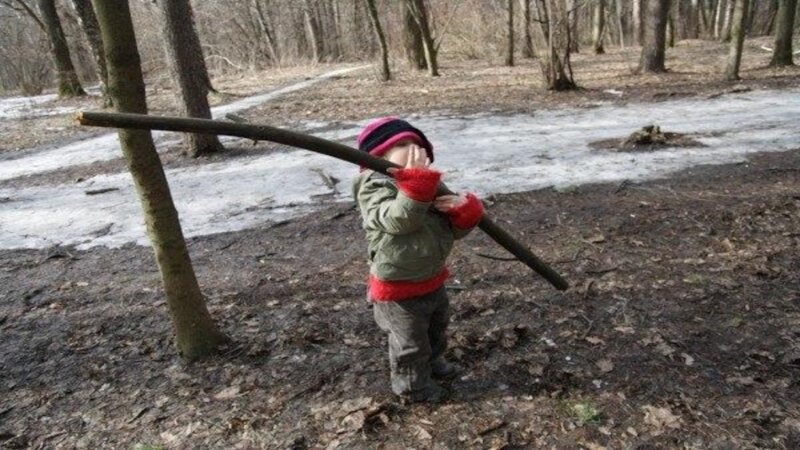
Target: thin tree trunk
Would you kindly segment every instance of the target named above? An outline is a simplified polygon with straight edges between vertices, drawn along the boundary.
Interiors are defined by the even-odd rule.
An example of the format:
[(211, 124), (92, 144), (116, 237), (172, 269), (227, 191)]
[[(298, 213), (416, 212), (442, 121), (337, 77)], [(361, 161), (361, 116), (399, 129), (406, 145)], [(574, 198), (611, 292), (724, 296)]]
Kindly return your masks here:
[[(210, 106), (207, 98), (210, 83), (199, 40), (195, 30), (192, 10), (188, 0), (160, 0), (165, 37), (164, 42), (168, 61), (175, 80), (180, 99), (181, 113), (189, 117), (211, 118)], [(222, 146), (216, 136), (199, 134), (183, 134), (187, 153), (193, 157), (215, 153), (221, 150)]]
[[(216, 327), (207, 309), (194, 272), (165, 175), (149, 131), (120, 129), (119, 136), (122, 150), (132, 176), (143, 211), (147, 228), (161, 275), (169, 308), (176, 334), (176, 342), (179, 353), (188, 360), (192, 361), (212, 354), (228, 339)], [(117, 0), (93, 0), (102, 33), (109, 77), (109, 89), (117, 111), (147, 114), (143, 77), (128, 2)]]
[(426, 60), (421, 31), (410, 9), (404, 3), (403, 8), (403, 34), (405, 53), (408, 62), (412, 69), (422, 70), (427, 68), (427, 64)]
[(714, 25), (714, 29), (713, 38), (719, 39), (722, 34), (723, 29), (724, 15), (726, 8), (727, 3), (726, 2), (730, 0), (717, 0), (715, 12)]
[(55, 0), (38, 0), (38, 5), (42, 19), (46, 27), (47, 34), (50, 42), (51, 51), (57, 72), (59, 86), (58, 91), (60, 97), (69, 97), (86, 95), (82, 88), (71, 60), (70, 53), (65, 35), (56, 9)]
[(632, 7), (632, 16), (633, 32), (634, 38), (633, 40), (636, 45), (643, 45), (643, 39), (642, 16), (643, 18), (642, 2), (647, 0), (633, 0)]
[(427, 11), (423, 0), (406, 0), (406, 4), (419, 28), (422, 38), (425, 57), (428, 70), (430, 76), (439, 76), (437, 58), (437, 50), (430, 27)]
[(507, 48), (505, 62), (505, 66), (514, 66), (514, 0), (507, 0)]
[(667, 16), (667, 44), (670, 48), (674, 48), (677, 37), (677, 33), (676, 26), (678, 22), (676, 16), (677, 16), (677, 12), (675, 7), (680, 0), (674, 0), (671, 5), (668, 11)]
[(534, 58), (535, 54), (533, 46), (533, 42), (530, 24), (531, 24), (531, 0), (520, 0), (523, 11), (523, 43), (521, 51), (523, 58)]
[(382, 27), (379, 18), (377, 9), (375, 5), (375, 0), (365, 0), (370, 19), (374, 28), (376, 36), (379, 42), (381, 51), (381, 73), (382, 81), (389, 81), (391, 78), (388, 59), (388, 48)]
[(593, 49), (595, 54), (601, 54), (605, 53), (603, 42), (605, 27), (605, 14), (606, 0), (596, 0), (594, 5), (593, 26)]
[(91, 48), (92, 52), (97, 68), (99, 81), (104, 102), (104, 106), (111, 107), (111, 99), (107, 91), (108, 76), (105, 61), (102, 40), (100, 33), (99, 25), (90, 0), (72, 0), (72, 5), (76, 12), (80, 24)]
[(271, 26), (259, 0), (251, 0), (256, 11), (257, 21), (265, 43), (270, 60), (275, 64), (279, 64), (280, 57)]
[(731, 38), (731, 27), (734, 5), (735, 0), (728, 0), (725, 11), (724, 22), (721, 33), (720, 38), (721, 42), (729, 42)]
[(793, 65), (792, 42), (792, 37), (794, 26), (795, 16), (797, 5), (797, 0), (779, 0), (779, 6), (777, 16), (777, 26), (774, 44), (774, 48), (770, 66), (789, 66)]
[(579, 10), (581, 5), (580, 0), (568, 0), (567, 3), (569, 24), (570, 28), (570, 51), (576, 53), (580, 52), (579, 43)]
[(309, 2), (309, 0), (303, 0), (303, 10), (305, 25), (307, 36), (312, 52), (312, 57), (313, 61), (318, 62), (322, 61), (323, 56), (322, 41), (319, 24), (316, 15)]
[(614, 0), (615, 4), (616, 16), (619, 35), (619, 44), (622, 49), (626, 48), (625, 47), (625, 33), (623, 23), (623, 11), (622, 0)]
[(570, 49), (571, 27), (566, 0), (546, 0), (543, 10), (540, 10), (540, 17), (543, 17), (548, 31), (547, 38), (548, 54), (547, 58), (541, 58), (542, 70), (547, 85), (547, 89), (559, 91), (569, 90), (577, 88), (572, 72), (570, 59), (571, 53)]
[(639, 73), (661, 73), (666, 71), (665, 62), (666, 26), (670, 0), (645, 0), (646, 6), (646, 10), (644, 26), (644, 39), (640, 62), (638, 69)]
[(735, 6), (732, 21), (732, 37), (730, 45), (728, 61), (725, 76), (726, 80), (731, 81), (739, 80), (739, 72), (745, 35), (746, 20), (747, 20), (749, 0), (735, 0)]

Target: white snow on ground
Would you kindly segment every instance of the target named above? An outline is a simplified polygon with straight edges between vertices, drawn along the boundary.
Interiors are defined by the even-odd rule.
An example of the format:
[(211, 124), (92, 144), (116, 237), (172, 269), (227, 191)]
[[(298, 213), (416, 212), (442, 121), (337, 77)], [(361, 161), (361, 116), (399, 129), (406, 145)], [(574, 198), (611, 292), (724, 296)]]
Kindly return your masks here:
[[(47, 106), (47, 104), (57, 99), (57, 94), (44, 94), (42, 95), (23, 97), (12, 97), (0, 98), (0, 120), (7, 119), (15, 119), (37, 117), (55, 115), (71, 113), (75, 111), (75, 107), (57, 107)], [(93, 86), (85, 89), (91, 95), (100, 95), (100, 90), (99, 86)]]
[[(114, 159), (122, 156), (116, 131), (89, 139), (80, 141), (61, 147), (30, 152), (17, 152), (6, 155), (0, 155), (0, 181), (27, 175), (59, 169), (70, 166)], [(276, 90), (245, 98), (228, 104), (215, 107), (211, 110), (213, 118), (224, 118), (225, 114), (240, 112), (274, 99), (282, 95), (299, 90), (319, 82), (357, 70), (368, 66), (360, 66), (335, 70)], [(162, 146), (169, 143), (160, 141), (170, 133), (156, 131), (152, 133), (155, 141)]]
[[(413, 123), (426, 132), (436, 147), (436, 166), (443, 168), (450, 188), (474, 190), (480, 194), (515, 192), (552, 186), (560, 187), (599, 182), (652, 179), (698, 164), (721, 164), (742, 161), (749, 153), (795, 149), (800, 141), (800, 89), (785, 91), (757, 91), (712, 99), (685, 99), (658, 103), (549, 111), (532, 115), (503, 115), (483, 114), (464, 117), (435, 116), (415, 118)], [(322, 204), (317, 196), (330, 192), (315, 168), (342, 180), (336, 200), (349, 200), (349, 182), (358, 169), (346, 163), (304, 151), (293, 151), (170, 170), (168, 176), (186, 236), (196, 236), (254, 227), (270, 220), (280, 220), (305, 214)], [(0, 248), (38, 248), (56, 244), (75, 244), (83, 248), (100, 245), (117, 246), (130, 242), (147, 244), (138, 203), (127, 173), (97, 177), (72, 185), (0, 189)], [(588, 149), (588, 142), (622, 137), (649, 123), (657, 123), (666, 131), (706, 134), (698, 139), (709, 147), (662, 150), (650, 153), (618, 153)], [(317, 133), (322, 137), (344, 139), (350, 144), (363, 122), (331, 132)], [(89, 197), (84, 191), (112, 187), (120, 190)]]

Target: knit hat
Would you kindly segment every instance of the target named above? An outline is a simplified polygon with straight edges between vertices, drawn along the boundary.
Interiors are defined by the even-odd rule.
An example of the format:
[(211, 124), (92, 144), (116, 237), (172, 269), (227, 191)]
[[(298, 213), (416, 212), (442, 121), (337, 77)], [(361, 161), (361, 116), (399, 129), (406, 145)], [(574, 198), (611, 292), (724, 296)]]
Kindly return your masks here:
[(396, 117), (383, 117), (372, 121), (360, 132), (357, 138), (359, 149), (377, 157), (382, 156), (398, 142), (404, 139), (411, 139), (418, 145), (426, 149), (427, 155), (431, 163), (434, 160), (433, 147), (422, 131), (414, 127), (407, 122)]

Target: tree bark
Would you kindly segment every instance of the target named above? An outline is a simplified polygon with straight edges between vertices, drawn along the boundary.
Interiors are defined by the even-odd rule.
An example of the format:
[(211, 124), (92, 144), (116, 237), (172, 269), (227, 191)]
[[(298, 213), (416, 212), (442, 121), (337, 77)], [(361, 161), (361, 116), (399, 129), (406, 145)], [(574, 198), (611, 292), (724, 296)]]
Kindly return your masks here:
[(579, 0), (567, 0), (567, 11), (570, 29), (570, 52), (579, 53), (580, 49), (579, 44), (580, 37), (579, 22), (579, 13), (580, 7), (584, 4)]
[(377, 38), (378, 39), (381, 51), (381, 75), (382, 81), (389, 81), (391, 78), (388, 59), (388, 48), (382, 27), (379, 18), (377, 9), (375, 5), (375, 0), (365, 0), (369, 15), (371, 21)]
[(605, 16), (606, 0), (595, 0), (595, 3), (593, 11), (593, 49), (595, 54), (601, 54), (605, 53), (603, 42), (605, 27)]
[(743, 45), (745, 37), (745, 30), (748, 11), (749, 0), (735, 0), (735, 4), (732, 22), (732, 37), (730, 45), (729, 54), (725, 76), (726, 80), (731, 81), (739, 80), (739, 72), (741, 60)]
[(430, 76), (439, 76), (438, 67), (438, 51), (430, 27), (427, 11), (423, 0), (406, 0), (406, 5), (419, 28), (423, 43), (423, 47), (427, 66)]
[(640, 62), (638, 69), (638, 73), (662, 73), (666, 71), (665, 64), (665, 55), (666, 33), (667, 16), (669, 9), (670, 0), (645, 0), (646, 8), (646, 19), (644, 25), (644, 39)]
[[(194, 272), (165, 175), (149, 131), (119, 129), (119, 139), (141, 203), (148, 231), (162, 279), (169, 309), (176, 334), (176, 344), (179, 352), (185, 359), (192, 361), (212, 354), (228, 339), (216, 327), (207, 309)], [(102, 33), (109, 77), (109, 89), (117, 111), (146, 114), (147, 110), (143, 77), (128, 2), (116, 0), (93, 0)]]
[(718, 39), (722, 36), (723, 30), (724, 20), (724, 16), (727, 6), (727, 1), (731, 0), (717, 0), (715, 12), (714, 25), (714, 38)]
[(303, 9), (304, 19), (307, 36), (312, 52), (312, 57), (313, 61), (318, 62), (322, 61), (323, 57), (323, 45), (319, 22), (315, 13), (309, 0), (303, 0)]
[(523, 43), (521, 51), (523, 58), (534, 58), (535, 54), (533, 46), (533, 42), (531, 30), (531, 0), (520, 0), (523, 11)]
[(777, 16), (777, 26), (774, 44), (773, 55), (770, 64), (771, 67), (789, 66), (793, 65), (792, 42), (792, 37), (794, 26), (795, 16), (797, 5), (797, 0), (779, 0), (779, 6)]
[[(210, 83), (199, 39), (195, 30), (193, 14), (189, 0), (160, 0), (165, 36), (164, 42), (168, 61), (176, 83), (180, 99), (181, 113), (189, 117), (212, 118), (207, 97)], [(193, 157), (216, 153), (223, 148), (216, 136), (199, 134), (187, 134), (183, 136), (187, 153)]]
[(721, 31), (720, 40), (723, 42), (729, 42), (731, 38), (731, 27), (734, 5), (735, 0), (728, 0), (726, 7), (723, 26)]
[(505, 66), (514, 66), (514, 0), (507, 0), (507, 46), (505, 62)]
[[(576, 89), (578, 85), (574, 82), (571, 66), (571, 53), (570, 49), (571, 33), (571, 26), (568, 15), (569, 10), (565, 0), (547, 0), (540, 5), (539, 13), (542, 30), (547, 48), (547, 57), (540, 57), (540, 65), (547, 89), (560, 91)], [(539, 52), (541, 56), (545, 52)]]
[(59, 87), (58, 92), (60, 97), (67, 97), (82, 96), (86, 94), (80, 83), (71, 59), (67, 41), (56, 9), (55, 0), (38, 0), (38, 7), (44, 23), (46, 27), (47, 34), (51, 48), (51, 52), (57, 73)]
[(268, 54), (270, 61), (274, 64), (280, 64), (280, 55), (274, 36), (271, 25), (266, 14), (261, 5), (261, 0), (251, 0), (256, 11), (256, 16), (259, 28), (263, 38)]
[(625, 30), (623, 24), (623, 11), (622, 0), (614, 0), (615, 4), (616, 17), (619, 35), (619, 44), (621, 48), (625, 49)]
[(421, 31), (410, 9), (404, 3), (403, 8), (403, 17), (404, 21), (403, 28), (404, 47), (407, 60), (412, 69), (423, 70), (427, 68), (427, 64), (426, 60)]
[(632, 19), (634, 42), (637, 45), (643, 45), (643, 40), (642, 15), (642, 2), (647, 0), (633, 0), (632, 7)]
[(96, 16), (90, 0), (72, 0), (72, 4), (91, 49), (97, 67), (99, 80), (105, 107), (111, 107), (111, 99), (107, 91), (108, 78), (101, 35)]

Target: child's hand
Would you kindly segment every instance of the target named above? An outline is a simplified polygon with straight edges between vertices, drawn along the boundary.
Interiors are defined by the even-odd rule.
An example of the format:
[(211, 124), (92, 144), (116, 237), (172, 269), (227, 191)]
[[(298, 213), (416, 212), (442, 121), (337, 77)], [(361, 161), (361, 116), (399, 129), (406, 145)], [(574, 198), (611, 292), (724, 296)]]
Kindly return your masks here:
[[(427, 167), (431, 164), (430, 163), (426, 150), (414, 144), (410, 144), (406, 152), (405, 159), (403, 164), (404, 168)], [(387, 168), (387, 173), (394, 175), (399, 169), (397, 168)]]
[(442, 212), (446, 212), (453, 208), (460, 206), (465, 203), (467, 199), (465, 194), (461, 194), (457, 195), (444, 195), (436, 197), (433, 204), (436, 209)]

